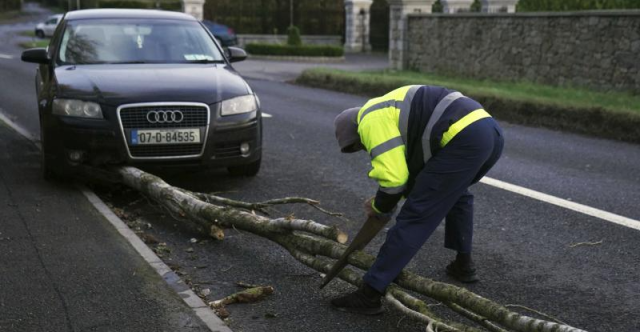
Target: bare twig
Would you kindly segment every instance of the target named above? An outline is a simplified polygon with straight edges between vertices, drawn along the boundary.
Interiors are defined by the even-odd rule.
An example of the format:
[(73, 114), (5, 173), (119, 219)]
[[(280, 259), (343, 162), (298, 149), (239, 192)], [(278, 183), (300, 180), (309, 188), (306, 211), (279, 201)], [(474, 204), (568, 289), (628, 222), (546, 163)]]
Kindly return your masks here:
[(240, 234), (244, 234), (238, 230), (235, 225), (232, 225), (233, 229)]
[[(461, 332), (464, 331), (457, 328), (449, 325), (443, 322), (431, 314), (425, 311), (416, 311), (415, 308), (411, 308), (406, 305), (395, 297), (393, 293), (398, 294), (400, 293), (396, 291), (387, 291), (385, 298), (387, 301), (397, 309), (406, 315), (416, 320), (423, 322), (427, 325), (427, 331), (434, 331), (431, 329), (435, 328), (442, 331)], [(408, 294), (404, 293), (403, 296), (409, 296)]]
[(513, 308), (517, 308), (525, 310), (539, 315), (555, 322), (559, 324), (567, 325), (569, 325), (554, 317), (541, 312), (528, 307), (522, 305), (512, 304), (508, 304), (504, 306), (506, 307)]
[(508, 332), (508, 331), (500, 327), (488, 320), (486, 318), (476, 314), (473, 312), (458, 305), (454, 303), (449, 302), (445, 304), (454, 311), (467, 318), (474, 321), (488, 330), (492, 332)]
[(582, 242), (574, 243), (569, 245), (570, 248), (574, 248), (580, 246), (592, 246), (599, 245), (603, 243), (603, 240), (599, 240), (601, 241), (591, 242)]
[(407, 316), (402, 316), (398, 321), (396, 327), (399, 328), (401, 323)]
[(244, 283), (246, 282), (239, 281), (241, 282), (236, 282), (236, 285), (243, 288), (254, 288), (259, 287), (259, 285)]
[(333, 217), (343, 217), (343, 214), (330, 211), (319, 206), (320, 202), (312, 199), (301, 197), (287, 197), (278, 199), (274, 199), (256, 203), (249, 203), (226, 198), (211, 194), (195, 193), (184, 190), (183, 191), (191, 194), (208, 203), (218, 204), (240, 208), (248, 210), (255, 210), (268, 215), (265, 209), (273, 205), (296, 204), (306, 204), (316, 209), (321, 212)]

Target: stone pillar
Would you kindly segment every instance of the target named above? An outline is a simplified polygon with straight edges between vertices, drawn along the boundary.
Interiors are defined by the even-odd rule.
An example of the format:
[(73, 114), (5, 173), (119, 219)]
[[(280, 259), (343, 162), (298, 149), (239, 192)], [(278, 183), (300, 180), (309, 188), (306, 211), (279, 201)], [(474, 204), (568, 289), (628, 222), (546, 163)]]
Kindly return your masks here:
[(481, 11), (487, 13), (496, 13), (500, 12), (515, 13), (517, 4), (520, 0), (481, 0), (482, 7)]
[(345, 24), (346, 25), (345, 44), (344, 46), (345, 52), (367, 52), (371, 50), (370, 38), (370, 8), (374, 0), (344, 0), (346, 17)]
[(195, 17), (199, 21), (203, 20), (203, 8), (206, 0), (182, 0), (183, 4), (183, 8), (184, 12)]
[(432, 12), (432, 7), (436, 0), (387, 0), (390, 6), (390, 26), (389, 53), (390, 69), (401, 70), (405, 67), (404, 54), (406, 47), (407, 16), (410, 14), (428, 14)]
[(474, 0), (440, 0), (443, 7), (443, 13), (447, 13), (452, 14), (460, 12), (469, 12)]

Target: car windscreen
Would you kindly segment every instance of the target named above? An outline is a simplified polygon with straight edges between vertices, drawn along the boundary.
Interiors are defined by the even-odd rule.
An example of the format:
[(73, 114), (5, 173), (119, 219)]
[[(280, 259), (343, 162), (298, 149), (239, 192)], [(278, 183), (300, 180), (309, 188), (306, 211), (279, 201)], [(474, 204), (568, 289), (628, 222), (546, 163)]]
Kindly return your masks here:
[(208, 33), (198, 22), (172, 20), (112, 19), (110, 20), (81, 20), (68, 22), (61, 41), (57, 59), (58, 65), (101, 64), (144, 63), (179, 63), (202, 62), (223, 62), (223, 56)]

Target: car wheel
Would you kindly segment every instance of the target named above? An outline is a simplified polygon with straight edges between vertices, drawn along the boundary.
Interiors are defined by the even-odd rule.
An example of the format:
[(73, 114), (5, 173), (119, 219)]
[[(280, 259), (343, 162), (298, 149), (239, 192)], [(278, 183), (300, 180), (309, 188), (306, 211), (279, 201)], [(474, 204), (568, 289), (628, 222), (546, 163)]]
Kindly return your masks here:
[(237, 176), (241, 176), (252, 177), (257, 175), (260, 169), (261, 165), (261, 159), (258, 159), (257, 161), (244, 165), (229, 167), (228, 170), (231, 175)]
[(37, 30), (35, 33), (36, 36), (41, 39), (45, 38), (45, 35), (43, 31), (41, 30)]

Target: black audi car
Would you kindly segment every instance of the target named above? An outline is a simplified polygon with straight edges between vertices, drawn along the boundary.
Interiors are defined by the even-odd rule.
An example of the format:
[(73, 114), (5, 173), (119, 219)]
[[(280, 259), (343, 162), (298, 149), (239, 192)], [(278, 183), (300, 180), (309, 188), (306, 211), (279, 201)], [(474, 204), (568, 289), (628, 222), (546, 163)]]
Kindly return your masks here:
[(68, 12), (57, 28), (47, 49), (30, 49), (23, 53), (21, 60), (40, 64), (36, 76), (37, 99), (39, 107), (44, 177), (70, 175), (83, 166), (133, 165), (227, 167), (232, 174), (252, 176), (259, 172), (261, 157), (261, 116), (259, 100), (248, 84), (229, 63), (246, 59), (246, 53), (241, 49), (230, 47), (225, 54), (209, 31), (193, 17), (180, 13), (150, 10), (120, 10), (103, 9)]

